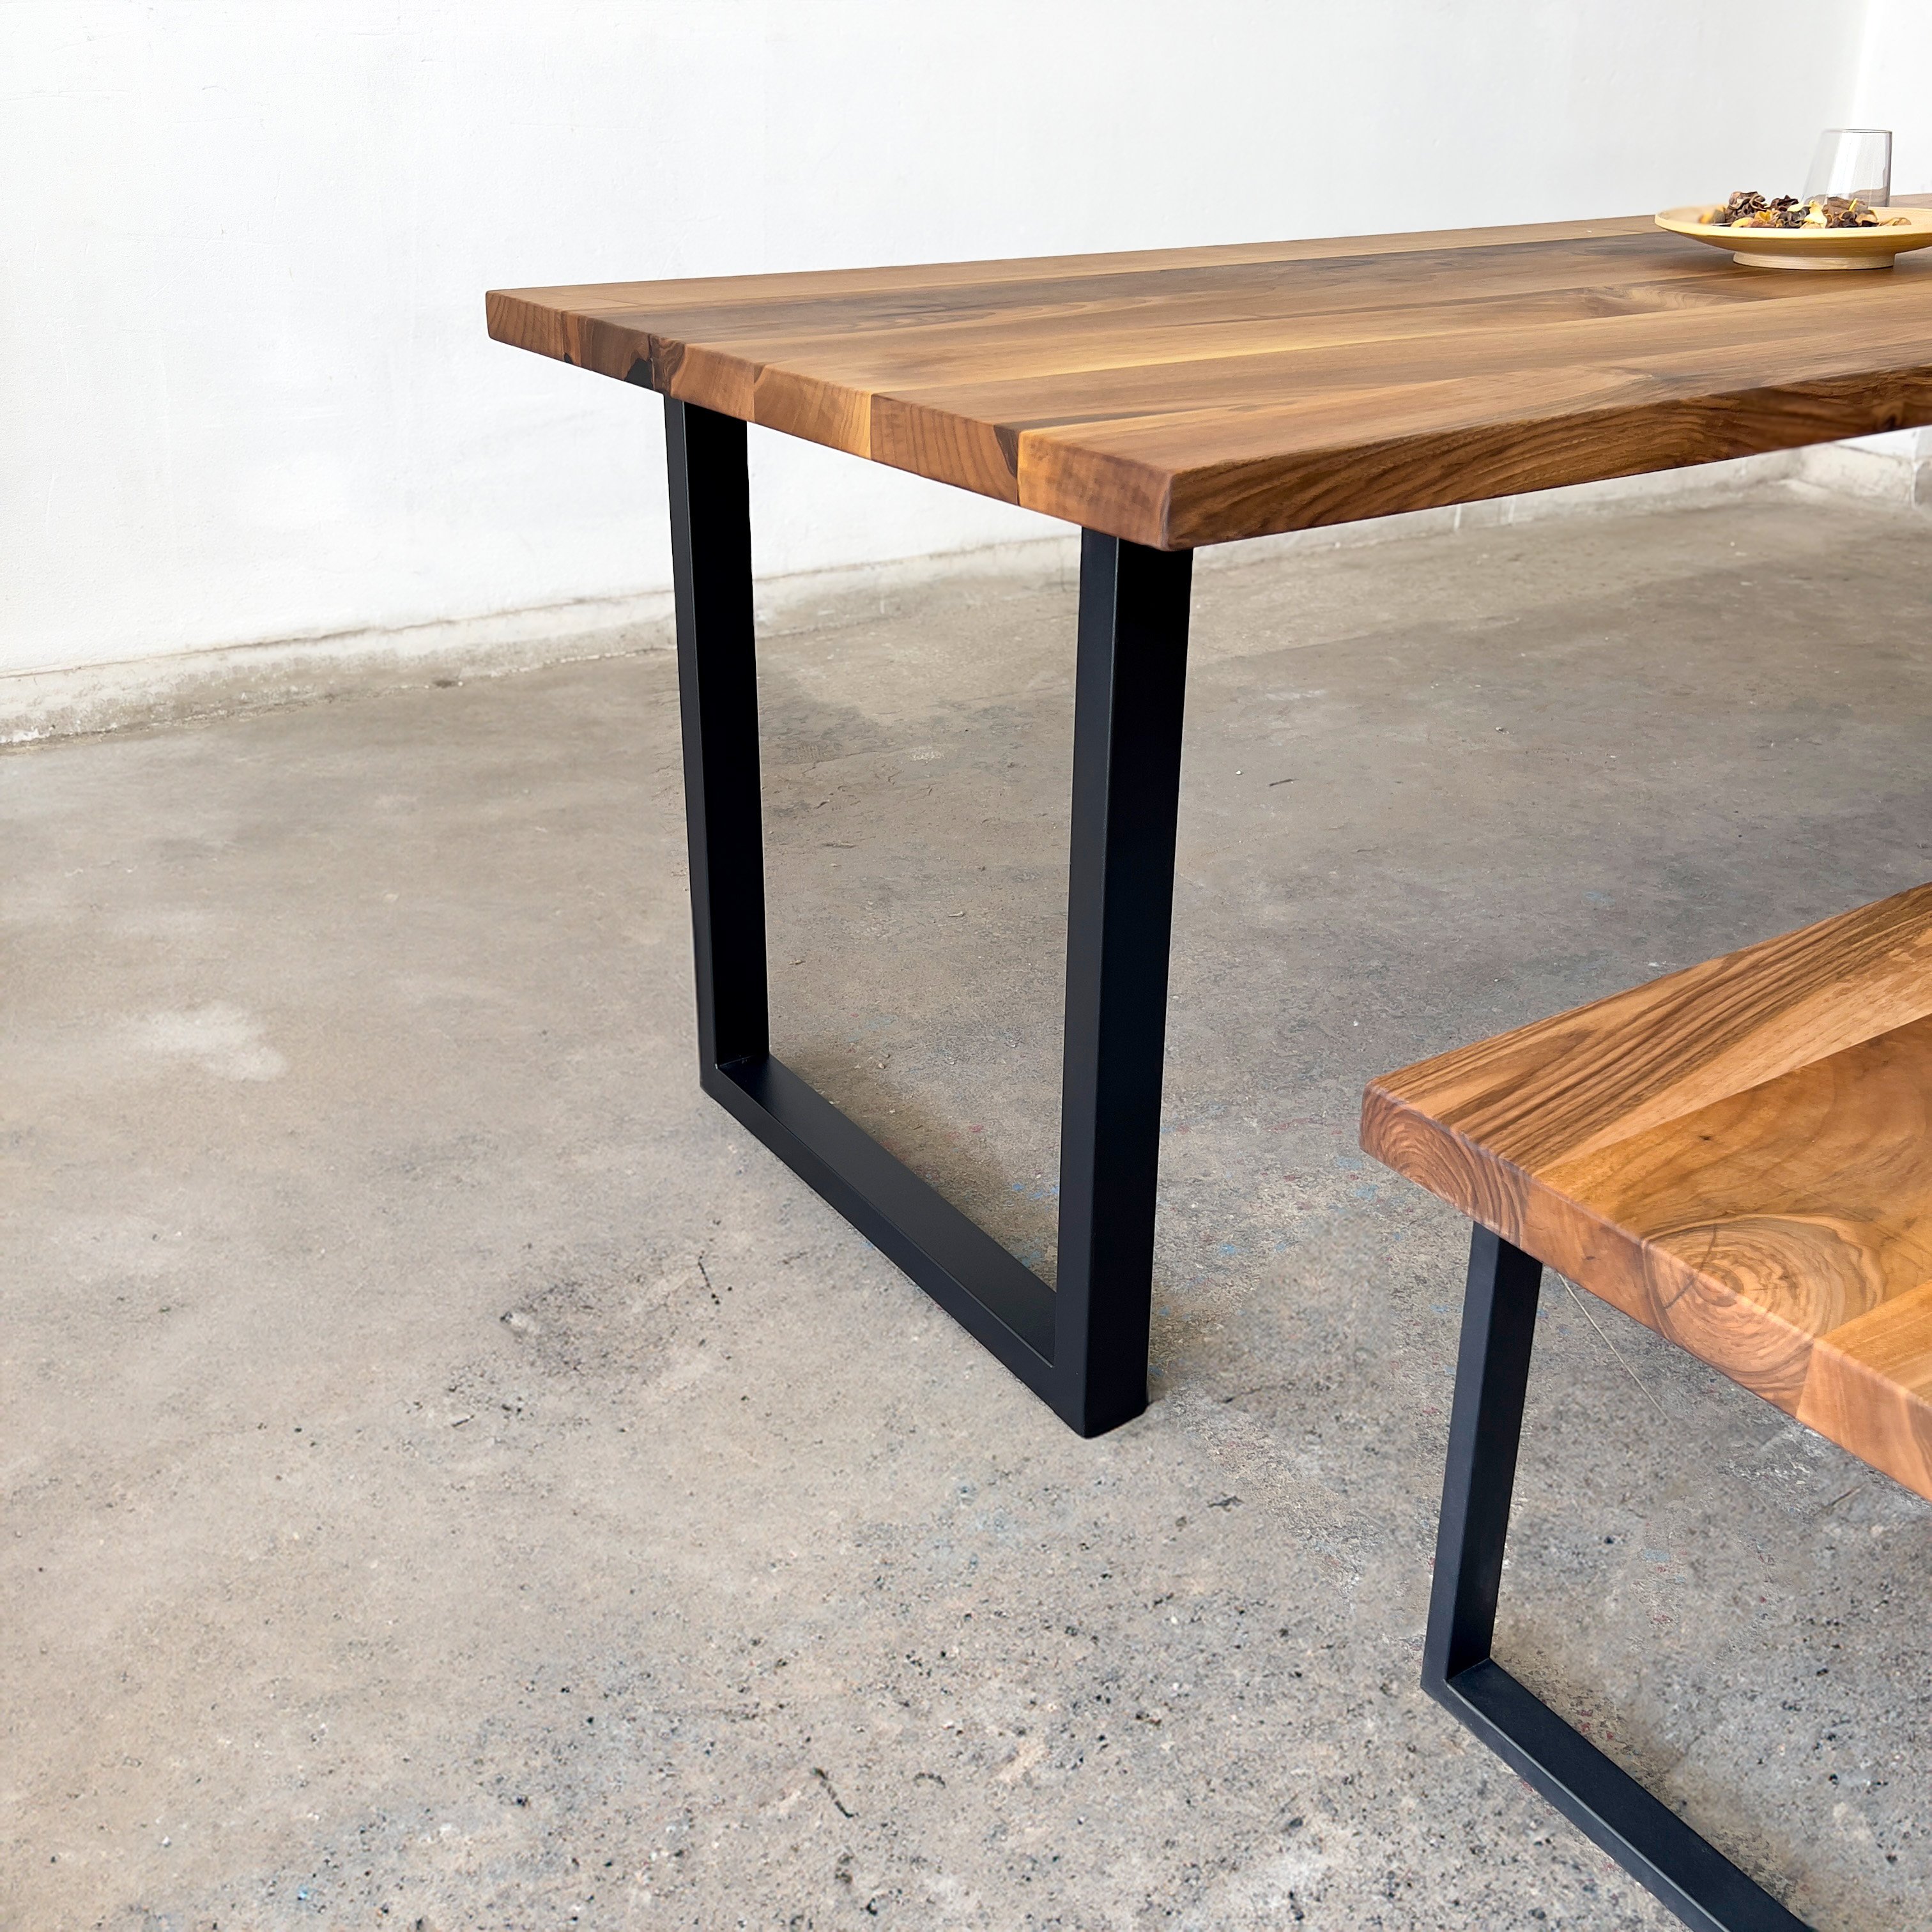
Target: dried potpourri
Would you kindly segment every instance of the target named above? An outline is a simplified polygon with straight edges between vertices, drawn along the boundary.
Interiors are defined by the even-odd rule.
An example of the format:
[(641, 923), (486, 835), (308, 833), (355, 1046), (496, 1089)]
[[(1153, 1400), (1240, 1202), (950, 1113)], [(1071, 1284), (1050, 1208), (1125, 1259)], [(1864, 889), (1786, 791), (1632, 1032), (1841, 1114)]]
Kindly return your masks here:
[(1787, 195), (1768, 200), (1756, 190), (1734, 192), (1724, 207), (1712, 213), (1708, 225), (1741, 228), (1798, 230), (1866, 228), (1887, 224), (1868, 204), (1852, 196), (1814, 196), (1804, 202)]

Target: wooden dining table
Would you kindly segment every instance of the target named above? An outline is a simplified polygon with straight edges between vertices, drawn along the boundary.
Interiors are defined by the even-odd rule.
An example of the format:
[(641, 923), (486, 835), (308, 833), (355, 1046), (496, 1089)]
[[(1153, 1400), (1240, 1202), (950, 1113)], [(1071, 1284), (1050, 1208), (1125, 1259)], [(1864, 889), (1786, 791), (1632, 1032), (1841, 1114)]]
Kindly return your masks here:
[[(1932, 250), (1876, 272), (1792, 272), (1756, 268), (1635, 217), (1527, 226), (994, 261), (493, 291), (486, 302), (494, 338), (664, 398), (702, 1085), (1082, 1433), (1112, 1430), (1144, 1408), (1168, 952), (1192, 552), (1199, 546), (1763, 453), (1932, 422)], [(746, 424), (777, 430), (1077, 524), (1083, 532), (1077, 629), (1057, 1282), (1050, 1287), (770, 1052)]]

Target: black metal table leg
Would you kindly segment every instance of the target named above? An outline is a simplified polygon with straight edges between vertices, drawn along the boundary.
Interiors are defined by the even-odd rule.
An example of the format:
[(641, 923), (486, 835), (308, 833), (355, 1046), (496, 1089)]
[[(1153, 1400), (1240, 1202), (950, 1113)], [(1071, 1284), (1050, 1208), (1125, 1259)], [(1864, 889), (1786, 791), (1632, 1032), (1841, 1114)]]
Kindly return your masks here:
[(1808, 1932), (1800, 1922), (1498, 1665), (1490, 1655), (1532, 1351), (1542, 1264), (1485, 1228), (1473, 1234), (1423, 1676), (1423, 1688), (1696, 1932)]
[(770, 1052), (746, 424), (667, 398), (667, 428), (702, 1085), (1079, 1432), (1092, 1436), (1130, 1420), (1144, 1408), (1161, 1082), (1191, 559), (1086, 532), (1082, 548), (1070, 855), (1058, 1288), (1051, 1288)]

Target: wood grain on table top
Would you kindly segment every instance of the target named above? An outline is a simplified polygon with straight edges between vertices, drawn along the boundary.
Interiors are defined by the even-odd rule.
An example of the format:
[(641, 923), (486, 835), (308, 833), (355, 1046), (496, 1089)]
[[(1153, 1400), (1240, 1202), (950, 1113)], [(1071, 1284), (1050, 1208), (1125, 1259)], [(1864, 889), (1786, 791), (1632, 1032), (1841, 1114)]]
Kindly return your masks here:
[(1932, 1498), (1932, 886), (1926, 886), (1388, 1076), (1366, 1090), (1361, 1139), (1366, 1150), (1914, 1490)]
[(1740, 268), (1724, 251), (1661, 232), (1646, 217), (1536, 226), (1005, 261), (491, 292), (489, 332), (504, 341), (745, 419), (1144, 544), (1176, 548), (1730, 458), (1932, 421), (1932, 250), (1885, 271), (1805, 274)]

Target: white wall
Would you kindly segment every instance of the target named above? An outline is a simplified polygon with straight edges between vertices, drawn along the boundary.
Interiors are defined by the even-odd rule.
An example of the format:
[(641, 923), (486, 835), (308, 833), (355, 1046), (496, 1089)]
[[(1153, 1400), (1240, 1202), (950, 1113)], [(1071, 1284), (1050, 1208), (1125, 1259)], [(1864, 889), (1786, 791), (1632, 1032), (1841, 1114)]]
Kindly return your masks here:
[[(1192, 242), (1624, 212), (1798, 176), (1817, 128), (1846, 118), (1858, 88), (1862, 0), (1, 0), (0, 670), (75, 664), (649, 592), (668, 582), (658, 409), (649, 395), (490, 344), (482, 329), (485, 286)], [(754, 436), (759, 568), (780, 572), (1007, 541), (1047, 527), (1025, 514), (825, 452)], [(1877, 59), (1864, 84), (1923, 86), (1923, 52), (1910, 70)], [(1926, 0), (1874, 0), (1907, 18)]]
[(1899, 194), (1932, 192), (1932, 7), (1924, 0), (1868, 0), (1850, 124), (1890, 128), (1894, 134), (1894, 190)]

